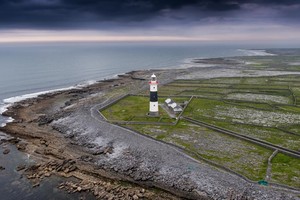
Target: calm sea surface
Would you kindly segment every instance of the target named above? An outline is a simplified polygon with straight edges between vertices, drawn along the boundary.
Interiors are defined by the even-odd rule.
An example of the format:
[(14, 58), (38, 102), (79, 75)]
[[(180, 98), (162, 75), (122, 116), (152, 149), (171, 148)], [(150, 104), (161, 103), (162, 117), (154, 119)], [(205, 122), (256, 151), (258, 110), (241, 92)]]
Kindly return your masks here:
[(244, 53), (237, 51), (237, 47), (231, 46), (180, 44), (136, 44), (94, 43), (73, 43), (53, 44), (49, 43), (47, 44), (0, 44), (0, 99), (11, 97), (24, 94), (69, 86), (87, 81), (102, 79), (120, 73), (138, 69), (144, 69), (180, 66), (187, 58), (202, 57), (214, 57), (240, 55)]

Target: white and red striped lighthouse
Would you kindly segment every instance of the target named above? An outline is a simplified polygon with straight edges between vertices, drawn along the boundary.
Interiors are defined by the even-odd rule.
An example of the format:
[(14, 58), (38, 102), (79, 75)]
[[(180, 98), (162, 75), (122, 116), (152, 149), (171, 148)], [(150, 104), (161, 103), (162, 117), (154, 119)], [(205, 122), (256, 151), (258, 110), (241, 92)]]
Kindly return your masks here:
[(155, 116), (159, 115), (158, 108), (158, 98), (157, 91), (158, 87), (156, 86), (158, 86), (158, 82), (154, 73), (151, 77), (151, 79), (149, 83), (150, 87), (150, 102), (149, 111), (149, 115), (154, 116)]

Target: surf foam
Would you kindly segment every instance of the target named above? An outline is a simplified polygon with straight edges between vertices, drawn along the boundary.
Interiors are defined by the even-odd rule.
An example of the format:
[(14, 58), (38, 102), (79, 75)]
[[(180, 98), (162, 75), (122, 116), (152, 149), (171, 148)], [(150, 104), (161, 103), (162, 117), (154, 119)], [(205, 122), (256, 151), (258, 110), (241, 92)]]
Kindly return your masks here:
[[(14, 103), (22, 101), (27, 99), (34, 98), (35, 98), (41, 95), (46, 94), (62, 91), (73, 89), (79, 89), (89, 85), (95, 84), (98, 81), (92, 80), (91, 80), (78, 84), (77, 85), (63, 88), (56, 89), (44, 91), (32, 93), (17, 96), (4, 99), (0, 105), (0, 115), (7, 111), (8, 107), (12, 106)], [(5, 118), (5, 122), (3, 122), (0, 126), (3, 127), (8, 123), (13, 121), (14, 119), (10, 117), (9, 118)]]
[(266, 50), (252, 50), (242, 49), (238, 49), (238, 51), (242, 52), (247, 56), (276, 56), (276, 54), (274, 54), (266, 52)]

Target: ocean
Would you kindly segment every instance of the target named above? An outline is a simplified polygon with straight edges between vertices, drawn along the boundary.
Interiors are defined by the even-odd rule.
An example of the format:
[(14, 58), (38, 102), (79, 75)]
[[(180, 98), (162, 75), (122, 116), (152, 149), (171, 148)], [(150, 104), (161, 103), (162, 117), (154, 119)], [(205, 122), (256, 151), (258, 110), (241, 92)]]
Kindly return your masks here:
[[(243, 45), (221, 44), (181, 43), (110, 43), (76, 43), (34, 43), (0, 44), (0, 114), (4, 112), (8, 106), (14, 102), (25, 98), (37, 96), (39, 94), (55, 90), (64, 89), (92, 83), (98, 80), (109, 78), (119, 74), (134, 70), (144, 69), (181, 67), (190, 66), (190, 61), (194, 58), (223, 57), (232, 56), (264, 54), (264, 52), (250, 51), (243, 51), (240, 49), (248, 49), (253, 47)], [(4, 126), (6, 121), (12, 121), (0, 115), (0, 126)]]

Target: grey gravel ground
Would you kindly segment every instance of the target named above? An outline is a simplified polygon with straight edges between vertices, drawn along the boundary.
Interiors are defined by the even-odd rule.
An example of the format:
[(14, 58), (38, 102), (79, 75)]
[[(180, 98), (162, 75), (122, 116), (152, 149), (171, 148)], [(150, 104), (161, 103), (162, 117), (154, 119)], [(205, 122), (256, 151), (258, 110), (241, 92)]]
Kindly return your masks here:
[[(78, 105), (71, 114), (57, 120), (52, 123), (53, 126), (67, 136), (72, 136), (73, 140), (81, 145), (89, 146), (88, 151), (97, 151), (103, 147), (110, 146), (113, 148), (113, 154), (99, 155), (96, 163), (100, 168), (114, 171), (119, 174), (131, 178), (136, 181), (144, 181), (160, 187), (168, 188), (174, 191), (184, 191), (193, 193), (203, 197), (215, 199), (227, 199), (229, 194), (242, 195), (251, 197), (254, 199), (271, 200), (277, 200), (300, 199), (292, 192), (261, 186), (255, 183), (251, 183), (237, 176), (213, 167), (203, 162), (198, 161), (185, 154), (180, 150), (174, 147), (124, 128), (105, 122), (101, 117), (98, 111), (103, 105), (111, 100), (105, 98), (104, 94), (99, 94), (98, 98), (93, 95), (92, 100), (86, 100), (86, 103)], [(95, 102), (102, 102), (97, 105)]]

